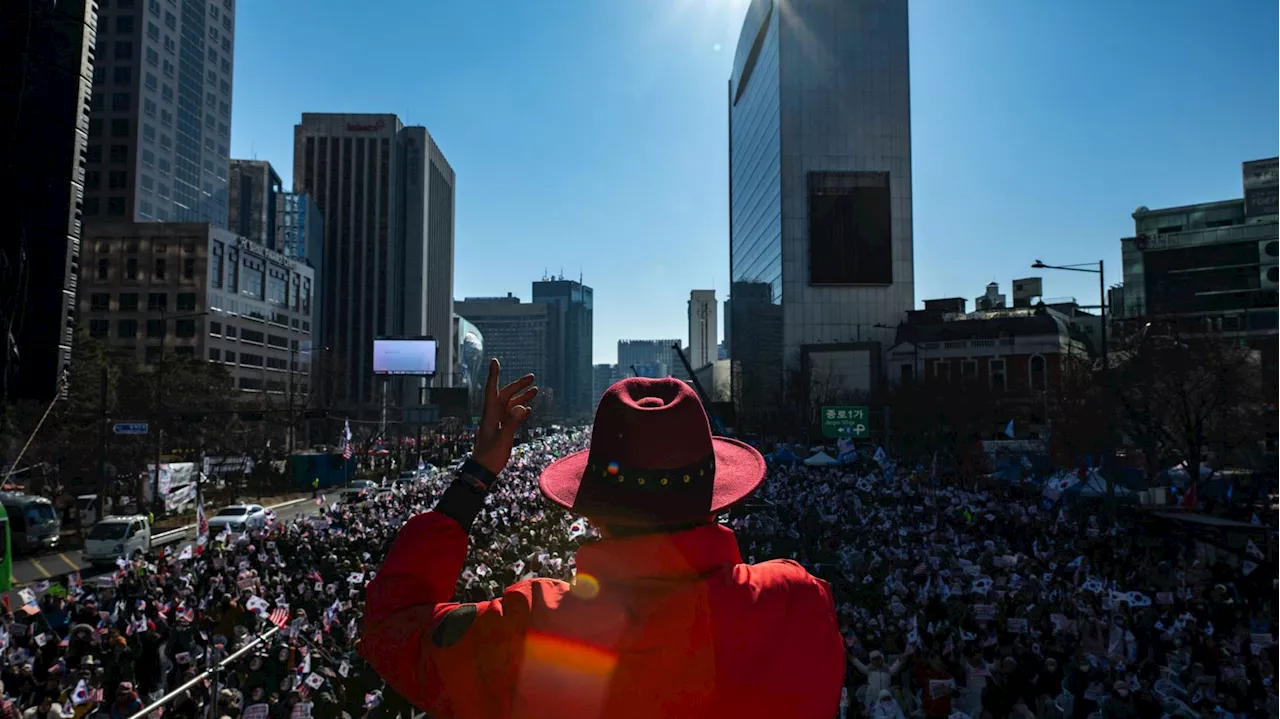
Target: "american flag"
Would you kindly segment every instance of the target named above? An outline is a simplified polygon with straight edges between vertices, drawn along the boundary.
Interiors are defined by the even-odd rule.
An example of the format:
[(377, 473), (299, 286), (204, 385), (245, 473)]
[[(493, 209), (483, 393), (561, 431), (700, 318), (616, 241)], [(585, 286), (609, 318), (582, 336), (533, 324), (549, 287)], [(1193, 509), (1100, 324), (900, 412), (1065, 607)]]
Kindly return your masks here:
[(288, 624), (289, 612), (287, 608), (278, 607), (269, 614), (269, 620), (278, 627), (282, 629)]

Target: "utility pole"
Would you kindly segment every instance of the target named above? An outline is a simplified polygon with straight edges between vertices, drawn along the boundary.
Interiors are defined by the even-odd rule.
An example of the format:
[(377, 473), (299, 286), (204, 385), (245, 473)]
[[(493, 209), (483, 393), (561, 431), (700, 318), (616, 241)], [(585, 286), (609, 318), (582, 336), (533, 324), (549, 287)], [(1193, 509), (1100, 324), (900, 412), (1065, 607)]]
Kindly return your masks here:
[(108, 369), (104, 366), (101, 373), (100, 382), (100, 423), (99, 450), (98, 513), (97, 519), (104, 519), (107, 494), (106, 458), (108, 413), (107, 409), (108, 399)]
[(161, 321), (159, 351), (156, 366), (156, 386), (152, 424), (155, 439), (154, 444), (154, 473), (152, 477), (151, 498), (151, 511), (154, 515), (155, 507), (161, 497), (159, 489), (160, 483), (162, 440), (162, 429), (161, 419), (163, 391), (165, 342), (167, 333), (167, 321), (166, 310), (162, 307), (160, 311)]

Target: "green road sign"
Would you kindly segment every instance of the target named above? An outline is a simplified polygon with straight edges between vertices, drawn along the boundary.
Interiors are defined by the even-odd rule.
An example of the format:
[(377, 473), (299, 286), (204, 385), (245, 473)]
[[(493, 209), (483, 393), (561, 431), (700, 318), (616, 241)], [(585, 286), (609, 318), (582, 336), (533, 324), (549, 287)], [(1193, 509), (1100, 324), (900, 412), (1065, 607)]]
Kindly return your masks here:
[(834, 438), (840, 437), (853, 439), (866, 438), (870, 436), (869, 420), (869, 412), (867, 407), (846, 407), (828, 406), (822, 408), (821, 412), (823, 436)]

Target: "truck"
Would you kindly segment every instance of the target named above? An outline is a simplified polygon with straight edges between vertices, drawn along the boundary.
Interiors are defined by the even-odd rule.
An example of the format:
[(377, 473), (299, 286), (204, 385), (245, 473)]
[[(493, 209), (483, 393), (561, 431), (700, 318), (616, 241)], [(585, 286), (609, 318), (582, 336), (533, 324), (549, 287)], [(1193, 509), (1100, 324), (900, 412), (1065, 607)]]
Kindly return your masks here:
[(164, 545), (180, 541), (185, 538), (186, 530), (182, 529), (153, 535), (151, 523), (146, 515), (129, 515), (125, 516), (112, 516), (95, 523), (87, 534), (81, 555), (82, 559), (96, 568), (107, 568), (115, 565), (117, 558), (136, 559), (149, 552)]

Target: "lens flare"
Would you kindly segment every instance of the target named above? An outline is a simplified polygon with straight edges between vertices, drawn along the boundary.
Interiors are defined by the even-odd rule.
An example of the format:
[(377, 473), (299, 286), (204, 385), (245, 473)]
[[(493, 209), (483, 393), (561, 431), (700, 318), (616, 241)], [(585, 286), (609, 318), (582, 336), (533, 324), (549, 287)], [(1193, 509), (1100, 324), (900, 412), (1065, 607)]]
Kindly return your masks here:
[(620, 466), (618, 462), (613, 461), (608, 463), (607, 470), (610, 475), (617, 475), (619, 471)]
[(587, 573), (579, 572), (574, 579), (571, 590), (573, 595), (584, 600), (591, 600), (597, 597), (600, 591), (600, 586), (598, 580), (593, 576)]

